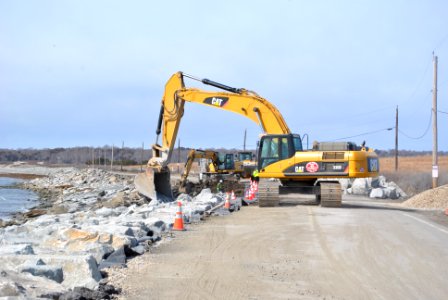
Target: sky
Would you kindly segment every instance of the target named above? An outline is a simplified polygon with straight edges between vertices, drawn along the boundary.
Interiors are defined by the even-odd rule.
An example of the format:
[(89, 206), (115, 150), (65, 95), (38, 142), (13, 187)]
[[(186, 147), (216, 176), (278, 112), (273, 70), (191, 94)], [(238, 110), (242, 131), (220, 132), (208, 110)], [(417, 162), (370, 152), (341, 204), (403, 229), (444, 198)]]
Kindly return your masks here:
[[(308, 136), (309, 146), (314, 141), (348, 140), (377, 149), (387, 150), (395, 147), (395, 116), (397, 106), (399, 114), (399, 149), (414, 150), (432, 150), (433, 137), (431, 116), (433, 80), (433, 52), (438, 58), (438, 151), (448, 151), (448, 17), (448, 2), (432, 0), (424, 1), (343, 1), (253, 0), (207, 1), (198, 0), (180, 1), (85, 1), (77, 0), (31, 1), (0, 0), (0, 148), (43, 148), (118, 145), (149, 148), (156, 140), (155, 130), (165, 83), (173, 73), (180, 71), (235, 87), (253, 90), (277, 106), (292, 132)], [(247, 133), (246, 147), (254, 149), (261, 130), (256, 124), (238, 115), (192, 103), (187, 103), (178, 136), (181, 146), (193, 148), (243, 148), (245, 129)], [(187, 86), (210, 90), (198, 82), (186, 81)]]

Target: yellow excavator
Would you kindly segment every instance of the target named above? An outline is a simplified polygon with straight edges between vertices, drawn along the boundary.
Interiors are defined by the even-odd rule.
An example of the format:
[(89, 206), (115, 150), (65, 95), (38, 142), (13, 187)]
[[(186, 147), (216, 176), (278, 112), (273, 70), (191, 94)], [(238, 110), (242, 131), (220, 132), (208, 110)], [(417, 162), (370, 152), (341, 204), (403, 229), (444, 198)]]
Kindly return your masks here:
[(180, 183), (181, 188), (185, 187), (192, 165), (195, 159), (202, 159), (200, 158), (206, 159), (210, 161), (210, 163), (208, 167), (209, 173), (220, 173), (219, 165), (219, 156), (217, 152), (209, 150), (191, 149), (188, 155), (187, 160), (184, 166), (184, 170), (181, 176)]
[(179, 192), (186, 192), (190, 189), (187, 188), (187, 180), (195, 159), (206, 159), (209, 163), (205, 172), (201, 172), (203, 176), (203, 181), (207, 184), (204, 186), (209, 186), (221, 179), (225, 179), (227, 185), (231, 183), (233, 184), (239, 179), (230, 177), (240, 176), (241, 172), (236, 172), (235, 168), (236, 164), (233, 154), (229, 153), (225, 154), (220, 153), (211, 150), (191, 149), (188, 154), (184, 169), (179, 182)]
[(240, 151), (235, 154), (234, 172), (238, 174), (243, 178), (249, 178), (257, 167), (257, 163), (254, 159), (254, 155), (252, 152), (248, 151)]
[[(146, 172), (136, 176), (135, 183), (137, 190), (142, 194), (150, 198), (165, 197), (172, 198), (169, 170), (167, 166), (171, 159), (179, 127), (184, 111), (185, 102), (192, 102), (236, 113), (248, 118), (260, 126), (263, 132), (258, 146), (258, 170), (260, 179), (259, 188), (259, 206), (276, 206), (279, 202), (279, 186), (288, 187), (307, 188), (312, 190), (321, 206), (340, 206), (342, 197), (340, 184), (337, 179), (344, 178), (377, 177), (379, 169), (379, 161), (375, 152), (363, 145), (359, 146), (349, 142), (327, 143), (315, 143), (312, 150), (303, 150), (300, 135), (291, 133), (283, 117), (274, 105), (254, 92), (241, 88), (235, 88), (206, 79), (201, 79), (178, 71), (168, 81), (165, 86), (165, 91), (162, 99), (156, 133), (156, 143), (152, 147), (152, 157), (148, 162)], [(184, 78), (189, 78), (223, 90), (225, 92), (207, 91), (185, 87)], [(162, 145), (158, 144), (159, 134), (162, 134)]]

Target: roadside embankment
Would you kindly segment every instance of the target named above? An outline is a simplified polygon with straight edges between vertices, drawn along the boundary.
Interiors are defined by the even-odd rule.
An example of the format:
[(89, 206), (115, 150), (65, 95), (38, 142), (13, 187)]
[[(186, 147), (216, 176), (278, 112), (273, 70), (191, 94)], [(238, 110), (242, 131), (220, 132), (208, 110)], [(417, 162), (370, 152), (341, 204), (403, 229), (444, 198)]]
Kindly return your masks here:
[[(119, 175), (96, 169), (57, 168), (40, 173), (48, 177), (35, 178), (23, 186), (39, 192), (42, 198), (40, 207), (16, 216), (13, 223), (1, 224), (0, 233), (0, 297), (48, 298), (61, 299), (76, 288), (78, 296), (90, 290), (98, 296), (118, 292), (106, 284), (104, 277), (106, 268), (125, 266), (127, 258), (143, 254), (155, 243), (172, 239), (170, 232), (178, 207), (176, 202), (166, 202), (148, 199), (139, 195), (133, 186), (133, 176)], [(223, 194), (212, 194), (209, 189), (204, 189), (200, 194), (193, 198), (185, 194), (178, 196), (183, 204), (183, 218), (185, 222), (199, 222), (206, 211), (223, 202)]]

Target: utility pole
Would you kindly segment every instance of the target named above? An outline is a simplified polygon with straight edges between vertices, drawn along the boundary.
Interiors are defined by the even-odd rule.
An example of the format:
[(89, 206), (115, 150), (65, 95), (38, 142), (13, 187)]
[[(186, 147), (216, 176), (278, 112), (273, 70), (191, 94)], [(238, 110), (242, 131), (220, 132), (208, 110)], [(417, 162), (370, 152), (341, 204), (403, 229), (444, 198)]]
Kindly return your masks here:
[(437, 153), (438, 149), (437, 132), (437, 69), (438, 57), (433, 54), (434, 73), (433, 94), (432, 108), (433, 130), (433, 142), (432, 165), (432, 187), (435, 188), (438, 186), (438, 160)]
[(92, 167), (95, 168), (95, 150), (93, 146), (92, 149)]
[(143, 164), (143, 160), (144, 146), (144, 142), (142, 142), (141, 158), (140, 167), (142, 173)]
[(246, 149), (246, 138), (247, 130), (246, 128), (244, 132), (244, 136), (243, 151), (247, 150)]
[(180, 173), (180, 157), (181, 153), (180, 144), (180, 139), (178, 139), (178, 166), (177, 170), (178, 168), (178, 173)]
[(398, 106), (397, 104), (396, 110), (396, 114), (395, 131), (395, 170), (397, 173), (398, 169)]
[(121, 166), (120, 170), (123, 171), (123, 159), (124, 145), (124, 141), (122, 141), (121, 156), (120, 154), (121, 158)]
[(114, 145), (112, 144), (111, 159), (111, 171), (113, 169), (114, 155)]

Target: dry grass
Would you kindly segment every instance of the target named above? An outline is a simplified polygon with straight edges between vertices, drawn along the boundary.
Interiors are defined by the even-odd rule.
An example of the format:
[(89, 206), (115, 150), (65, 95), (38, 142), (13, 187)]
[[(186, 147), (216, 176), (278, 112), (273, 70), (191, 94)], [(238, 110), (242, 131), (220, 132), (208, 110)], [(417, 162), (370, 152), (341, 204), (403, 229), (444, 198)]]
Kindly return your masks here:
[[(432, 156), (428, 155), (427, 156), (399, 157), (398, 166), (398, 172), (395, 171), (395, 161), (394, 157), (388, 157), (380, 158), (380, 174), (385, 176), (389, 181), (393, 181), (409, 195), (407, 196), (412, 196), (432, 188)], [(439, 171), (438, 186), (448, 184), (448, 156), (440, 156), (438, 160)]]
[[(398, 157), (398, 172), (416, 172), (431, 173), (432, 169), (432, 156), (428, 155), (424, 156), (418, 156)], [(381, 172), (395, 172), (395, 157), (381, 157), (380, 160), (380, 164)], [(438, 160), (439, 170), (439, 174), (442, 172), (447, 172), (448, 168), (448, 156), (439, 156)]]

